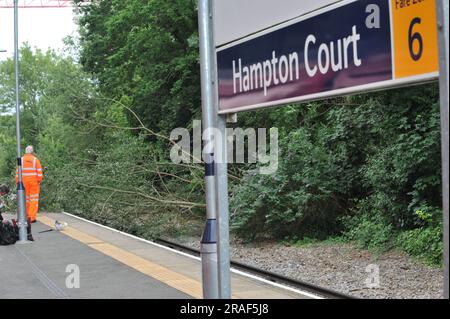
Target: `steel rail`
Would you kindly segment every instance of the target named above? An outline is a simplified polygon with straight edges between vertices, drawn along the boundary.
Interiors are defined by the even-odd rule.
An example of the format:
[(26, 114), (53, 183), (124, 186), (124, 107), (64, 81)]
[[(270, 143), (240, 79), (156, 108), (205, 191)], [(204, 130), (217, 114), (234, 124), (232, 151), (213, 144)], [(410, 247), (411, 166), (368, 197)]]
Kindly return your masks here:
[[(322, 287), (309, 283), (288, 277), (261, 269), (247, 264), (231, 260), (231, 266), (235, 268), (277, 283), (282, 284), (296, 288), (301, 288), (301, 289), (319, 296), (331, 299), (357, 299), (356, 297), (349, 295), (327, 288)], [(200, 250), (181, 244), (167, 240), (168, 239), (156, 238), (155, 242), (162, 245), (189, 253), (196, 256), (200, 256)]]

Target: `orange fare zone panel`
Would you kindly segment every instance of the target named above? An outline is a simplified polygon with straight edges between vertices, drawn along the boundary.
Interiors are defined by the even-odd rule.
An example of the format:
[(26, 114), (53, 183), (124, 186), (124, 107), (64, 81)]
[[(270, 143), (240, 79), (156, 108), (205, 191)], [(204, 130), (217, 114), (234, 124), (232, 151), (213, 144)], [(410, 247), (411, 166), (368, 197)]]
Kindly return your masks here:
[(435, 0), (391, 0), (393, 31), (394, 63), (394, 78), (396, 79), (438, 72), (438, 42), (436, 16)]

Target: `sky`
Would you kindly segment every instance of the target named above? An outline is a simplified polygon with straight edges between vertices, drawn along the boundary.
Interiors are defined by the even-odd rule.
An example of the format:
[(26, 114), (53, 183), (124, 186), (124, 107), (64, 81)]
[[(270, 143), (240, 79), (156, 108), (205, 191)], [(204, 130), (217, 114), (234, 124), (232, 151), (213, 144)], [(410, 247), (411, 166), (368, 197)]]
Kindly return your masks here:
[[(62, 39), (68, 35), (76, 34), (77, 26), (73, 20), (74, 16), (72, 12), (72, 8), (19, 8), (19, 48), (23, 42), (28, 42), (32, 47), (36, 47), (46, 51), (49, 47), (58, 51), (63, 48), (63, 43)], [(8, 9), (0, 8), (0, 50), (7, 50), (7, 53), (0, 53), (0, 60), (4, 60), (9, 57), (12, 57), (14, 53), (14, 12), (12, 8)]]

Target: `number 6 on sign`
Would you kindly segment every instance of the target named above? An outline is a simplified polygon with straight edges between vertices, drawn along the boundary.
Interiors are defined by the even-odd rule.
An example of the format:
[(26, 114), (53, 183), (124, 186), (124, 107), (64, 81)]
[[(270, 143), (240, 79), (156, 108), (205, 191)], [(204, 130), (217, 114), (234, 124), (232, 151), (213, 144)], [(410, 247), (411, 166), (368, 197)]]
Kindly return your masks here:
[[(421, 34), (419, 32), (411, 33), (413, 32), (413, 28), (415, 24), (419, 24), (421, 23), (421, 19), (419, 17), (415, 17), (411, 22), (409, 29), (409, 48), (410, 54), (413, 60), (417, 61), (421, 58), (423, 50), (423, 42)], [(415, 53), (414, 46), (415, 41), (416, 42), (418, 43), (418, 48), (417, 53)]]
[(394, 77), (395, 79), (424, 74), (438, 72), (438, 48), (436, 18), (435, 0), (391, 0), (393, 29), (394, 65)]

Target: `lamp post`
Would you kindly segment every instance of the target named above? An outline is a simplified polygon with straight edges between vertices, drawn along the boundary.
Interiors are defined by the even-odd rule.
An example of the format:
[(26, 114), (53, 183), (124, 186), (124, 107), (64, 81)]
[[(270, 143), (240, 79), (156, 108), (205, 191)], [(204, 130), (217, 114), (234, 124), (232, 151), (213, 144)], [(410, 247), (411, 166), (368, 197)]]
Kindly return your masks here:
[(18, 0), (14, 0), (14, 40), (15, 80), (15, 86), (16, 108), (16, 128), (17, 150), (18, 178), (17, 190), (18, 210), (19, 239), (18, 243), (27, 243), (27, 223), (26, 219), (25, 196), (25, 191), (22, 178), (22, 168), (21, 145), (20, 122), (20, 115), (19, 92), (19, 56), (18, 33)]

